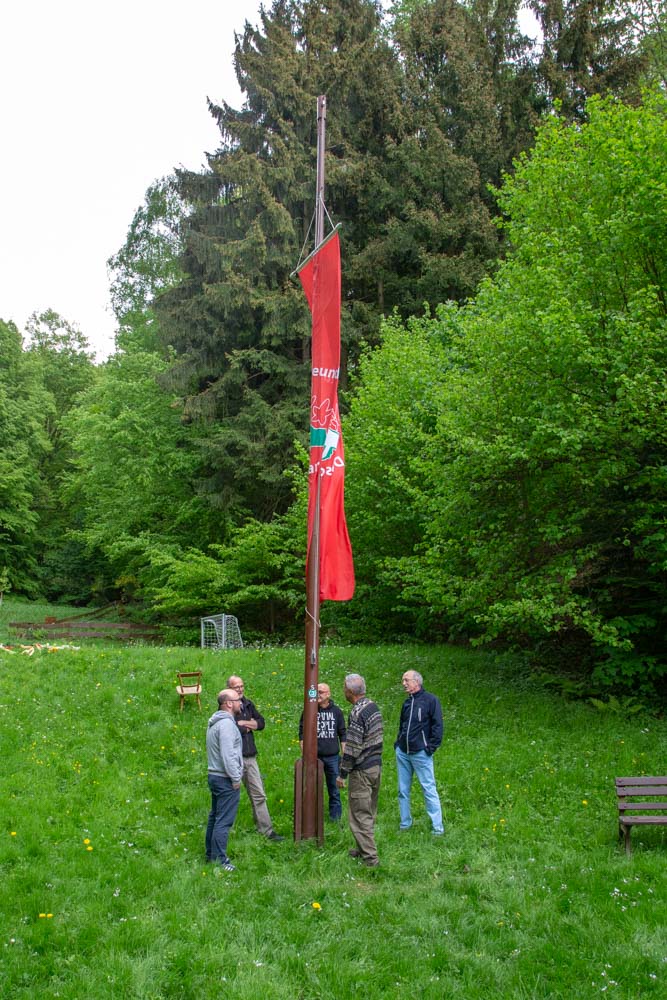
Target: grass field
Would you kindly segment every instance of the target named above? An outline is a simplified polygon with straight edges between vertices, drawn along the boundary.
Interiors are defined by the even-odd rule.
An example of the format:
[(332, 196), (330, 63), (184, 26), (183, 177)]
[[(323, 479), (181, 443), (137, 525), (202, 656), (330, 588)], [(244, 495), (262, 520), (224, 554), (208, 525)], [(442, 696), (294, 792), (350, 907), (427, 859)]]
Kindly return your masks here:
[[(0, 831), (0, 997), (118, 998), (211, 1000), (230, 995), (245, 1000), (342, 1000), (346, 998), (579, 998), (605, 993), (629, 1000), (667, 995), (667, 837), (664, 830), (635, 831), (631, 859), (618, 846), (613, 778), (621, 774), (666, 772), (665, 722), (647, 714), (629, 718), (560, 700), (514, 670), (509, 660), (440, 647), (322, 648), (320, 670), (340, 704), (344, 673), (363, 673), (386, 719), (385, 761), (377, 835), (382, 867), (370, 872), (346, 855), (352, 841), (345, 826), (327, 825), (324, 847), (292, 841), (292, 776), (302, 695), (303, 651), (278, 649), (215, 653), (193, 649), (95, 648), (28, 655), (0, 653), (3, 682), (0, 703), (2, 825)], [(227, 874), (203, 863), (203, 835), (209, 805), (204, 735), (217, 692), (230, 672), (240, 673), (268, 724), (257, 740), (274, 825), (288, 838), (278, 845), (257, 836), (245, 792), (228, 850), (239, 870)], [(431, 838), (418, 789), (413, 794), (415, 827), (399, 835), (392, 745), (401, 702), (400, 674), (408, 665), (418, 668), (443, 702), (447, 732), (435, 764), (447, 825), (444, 839)], [(179, 714), (174, 672), (183, 667), (204, 670), (204, 712), (191, 703)]]

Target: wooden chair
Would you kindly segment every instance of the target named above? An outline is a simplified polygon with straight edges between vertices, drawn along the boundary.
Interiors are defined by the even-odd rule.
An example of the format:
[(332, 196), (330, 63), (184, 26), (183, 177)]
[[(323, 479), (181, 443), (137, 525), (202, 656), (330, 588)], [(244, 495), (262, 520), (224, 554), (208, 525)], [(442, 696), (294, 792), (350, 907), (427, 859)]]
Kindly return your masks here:
[(201, 683), (202, 671), (194, 671), (190, 672), (177, 672), (178, 683), (176, 689), (180, 699), (180, 711), (183, 711), (184, 704), (186, 696), (195, 696), (200, 712), (201, 710), (201, 702), (200, 697), (202, 688)]

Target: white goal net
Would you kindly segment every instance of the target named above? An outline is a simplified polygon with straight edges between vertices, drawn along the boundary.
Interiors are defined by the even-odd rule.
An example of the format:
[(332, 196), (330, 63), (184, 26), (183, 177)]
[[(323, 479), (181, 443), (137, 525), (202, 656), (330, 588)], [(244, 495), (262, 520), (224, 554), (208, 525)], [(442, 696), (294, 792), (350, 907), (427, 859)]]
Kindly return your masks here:
[(237, 618), (230, 615), (220, 614), (200, 619), (201, 633), (201, 649), (205, 648), (217, 650), (243, 648), (243, 642)]

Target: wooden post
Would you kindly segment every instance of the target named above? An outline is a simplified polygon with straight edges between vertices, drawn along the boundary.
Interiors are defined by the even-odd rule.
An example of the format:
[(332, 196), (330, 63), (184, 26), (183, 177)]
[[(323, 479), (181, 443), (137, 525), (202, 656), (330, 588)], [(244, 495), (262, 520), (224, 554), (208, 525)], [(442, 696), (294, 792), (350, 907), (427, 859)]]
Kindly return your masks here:
[[(303, 742), (302, 760), (297, 761), (295, 772), (294, 840), (317, 838), (320, 845), (324, 839), (323, 808), (323, 767), (317, 756), (317, 691), (319, 672), (319, 653), (320, 609), (319, 586), (320, 524), (320, 494), (321, 482), (318, 474), (316, 487), (314, 517), (306, 570), (306, 601)], [(326, 96), (319, 96), (317, 102), (317, 168), (315, 224), (315, 251), (323, 241), (324, 229), (324, 175), (326, 116)]]

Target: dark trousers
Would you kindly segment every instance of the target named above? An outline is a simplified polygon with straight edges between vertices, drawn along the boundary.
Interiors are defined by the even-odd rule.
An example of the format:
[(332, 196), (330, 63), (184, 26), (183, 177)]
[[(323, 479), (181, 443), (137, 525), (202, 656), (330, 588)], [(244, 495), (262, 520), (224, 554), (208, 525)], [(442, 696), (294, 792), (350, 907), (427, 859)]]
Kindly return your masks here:
[(240, 788), (234, 789), (230, 778), (222, 775), (208, 773), (208, 782), (211, 793), (211, 806), (206, 833), (206, 854), (207, 860), (218, 861), (224, 863), (229, 861), (227, 854), (227, 846), (229, 834), (237, 813), (240, 797)]
[(337, 820), (341, 818), (342, 812), (340, 793), (336, 783), (336, 779), (339, 774), (339, 766), (340, 760), (339, 755), (323, 756), (319, 758), (322, 762), (328, 791), (329, 805), (329, 817), (333, 820)]

